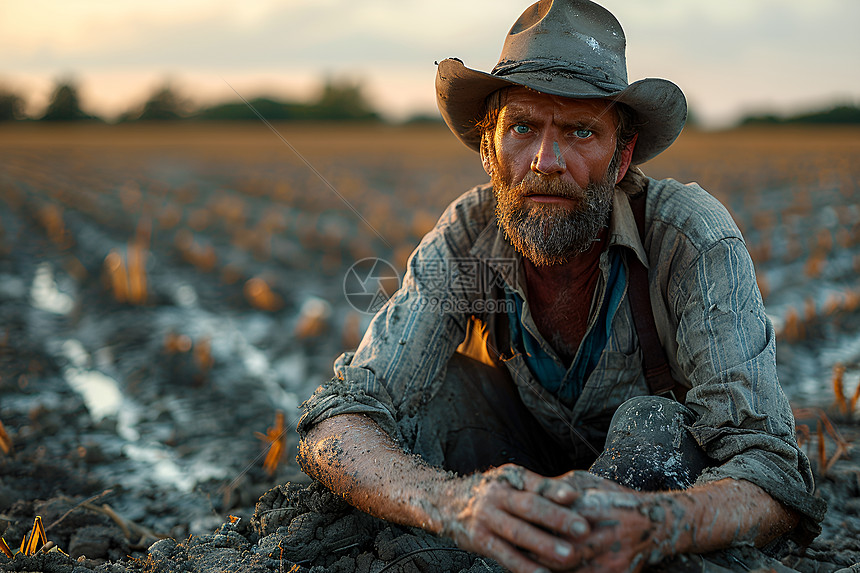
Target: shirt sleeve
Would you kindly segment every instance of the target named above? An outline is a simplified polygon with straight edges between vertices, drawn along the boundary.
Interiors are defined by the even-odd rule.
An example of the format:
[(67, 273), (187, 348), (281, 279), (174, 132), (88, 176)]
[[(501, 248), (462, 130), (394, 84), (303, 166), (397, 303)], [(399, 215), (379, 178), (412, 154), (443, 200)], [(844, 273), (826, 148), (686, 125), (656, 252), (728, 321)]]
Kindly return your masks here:
[(447, 362), (465, 337), (468, 315), (456, 310), (469, 306), (456, 303), (475, 295), (462, 287), (462, 281), (454, 280), (459, 263), (469, 259), (469, 249), (483, 222), (471, 213), (483, 204), (474, 189), (449, 207), (435, 227), (422, 241), (407, 263), (407, 271), (400, 288), (374, 317), (357, 350), (340, 356), (334, 364), (334, 378), (319, 387), (302, 405), (303, 414), (298, 423), (298, 431), (302, 439), (314, 424), (336, 415), (349, 413), (366, 415), (375, 421), (384, 431), (404, 445), (402, 421), (410, 419), (420, 406), (434, 396), (445, 374)]
[(801, 516), (801, 524), (793, 533), (793, 538), (807, 544), (820, 532), (820, 523), (826, 510), (826, 503), (813, 495), (814, 483), (809, 461), (797, 444), (794, 419), (790, 405), (777, 379), (775, 335), (756, 284), (753, 263), (742, 240), (735, 236), (718, 241), (698, 255), (686, 269), (674, 273), (674, 295), (670, 301), (679, 320), (677, 335), (678, 361), (693, 386), (686, 398), (686, 405), (696, 414), (697, 420), (689, 430), (715, 464), (701, 475), (698, 481), (704, 483), (727, 478), (742, 479), (756, 484), (777, 500)]

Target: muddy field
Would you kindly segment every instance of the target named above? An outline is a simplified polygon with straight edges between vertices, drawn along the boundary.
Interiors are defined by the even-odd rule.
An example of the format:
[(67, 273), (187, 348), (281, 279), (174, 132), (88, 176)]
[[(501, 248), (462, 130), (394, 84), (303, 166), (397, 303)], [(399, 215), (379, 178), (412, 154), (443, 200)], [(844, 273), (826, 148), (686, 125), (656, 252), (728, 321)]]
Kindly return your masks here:
[[(277, 126), (288, 145), (261, 124), (235, 126), (210, 125), (51, 127), (32, 125), (0, 126), (0, 419), (8, 434), (7, 453), (0, 449), (0, 534), (15, 552), (39, 515), (48, 540), (62, 550), (0, 559), (0, 571), (186, 571), (493, 571), (497, 566), (422, 533), (389, 526), (351, 510), (321, 488), (301, 489), (308, 481), (295, 466), (297, 406), (330, 374), (333, 357), (357, 344), (370, 316), (344, 295), (344, 280), (354, 262), (379, 256), (401, 272), (407, 256), (451, 199), (485, 178), (476, 157), (442, 128)], [(860, 562), (860, 457), (852, 450), (860, 429), (860, 281), (860, 130), (814, 130), (685, 134), (671, 150), (643, 168), (649, 175), (699, 182), (731, 208), (756, 260), (760, 286), (777, 330), (780, 378), (797, 413), (799, 436), (815, 465), (819, 493), (831, 504), (822, 536), (808, 548), (792, 548), (782, 563), (800, 571), (835, 571)]]

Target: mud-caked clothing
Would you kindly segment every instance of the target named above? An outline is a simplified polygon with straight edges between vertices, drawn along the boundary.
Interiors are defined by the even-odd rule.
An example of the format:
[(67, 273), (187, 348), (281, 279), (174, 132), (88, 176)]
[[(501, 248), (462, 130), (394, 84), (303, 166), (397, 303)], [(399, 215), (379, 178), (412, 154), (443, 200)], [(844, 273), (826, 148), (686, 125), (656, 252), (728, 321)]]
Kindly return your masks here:
[[(687, 389), (686, 405), (696, 418), (687, 429), (712, 462), (696, 483), (730, 478), (751, 481), (802, 517), (794, 536), (805, 543), (817, 534), (825, 509), (824, 502), (812, 495), (814, 484), (808, 459), (797, 445), (792, 411), (777, 379), (774, 328), (765, 312), (752, 262), (740, 232), (723, 205), (697, 185), (647, 178), (631, 171), (614, 193), (608, 240), (599, 262), (601, 274), (591, 302), (585, 341), (598, 339), (603, 346), (595, 352), (584, 343), (568, 367), (538, 331), (528, 305), (527, 287), (520, 257), (497, 224), (492, 186), (484, 185), (472, 189), (453, 202), (410, 257), (401, 288), (374, 317), (357, 350), (341, 355), (334, 364), (335, 376), (304, 403), (298, 429), (302, 436), (317, 422), (342, 413), (366, 414), (408, 449), (419, 441), (422, 411), (443, 385), (449, 360), (457, 352), (509, 373), (519, 398), (572, 467), (586, 467), (603, 447), (609, 422), (617, 407), (630, 398), (649, 394), (627, 289), (626, 257), (635, 256), (649, 269), (650, 297), (658, 332), (674, 379)], [(646, 237), (641, 242), (627, 197), (647, 186)], [(527, 364), (537, 352), (554, 360), (564, 379), (541, 382)], [(591, 352), (586, 369), (578, 359), (582, 352)], [(524, 349), (524, 340), (539, 347)]]

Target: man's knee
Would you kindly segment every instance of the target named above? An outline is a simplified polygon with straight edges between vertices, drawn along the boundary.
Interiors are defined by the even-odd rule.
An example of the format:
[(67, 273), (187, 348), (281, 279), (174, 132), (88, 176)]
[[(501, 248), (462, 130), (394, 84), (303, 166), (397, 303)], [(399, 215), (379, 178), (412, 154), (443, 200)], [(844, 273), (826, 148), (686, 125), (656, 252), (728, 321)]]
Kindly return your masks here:
[(613, 416), (604, 450), (589, 470), (595, 474), (618, 482), (628, 487), (642, 491), (652, 491), (689, 488), (710, 461), (687, 429), (694, 420), (692, 412), (677, 401), (655, 396), (639, 396), (624, 402)]

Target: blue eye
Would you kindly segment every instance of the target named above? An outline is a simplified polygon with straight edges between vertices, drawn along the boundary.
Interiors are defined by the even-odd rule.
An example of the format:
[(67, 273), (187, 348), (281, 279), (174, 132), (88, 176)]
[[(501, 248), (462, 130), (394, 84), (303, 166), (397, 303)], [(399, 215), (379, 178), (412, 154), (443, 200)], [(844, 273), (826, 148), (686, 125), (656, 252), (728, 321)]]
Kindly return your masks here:
[(522, 124), (518, 124), (518, 125), (513, 126), (513, 131), (518, 134), (522, 135), (527, 134), (530, 130), (531, 129), (527, 126)]
[(593, 131), (586, 129), (577, 129), (574, 133), (574, 135), (578, 138), (582, 139), (586, 139), (592, 135), (593, 135)]

